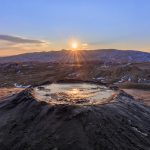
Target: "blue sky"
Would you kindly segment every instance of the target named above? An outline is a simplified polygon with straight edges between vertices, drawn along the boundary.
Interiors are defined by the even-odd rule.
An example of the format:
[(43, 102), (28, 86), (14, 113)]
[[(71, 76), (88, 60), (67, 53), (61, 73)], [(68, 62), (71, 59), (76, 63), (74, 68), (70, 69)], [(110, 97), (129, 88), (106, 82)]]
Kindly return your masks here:
[[(63, 48), (68, 49), (69, 47), (69, 43), (71, 40), (78, 41), (78, 42), (82, 50), (82, 45), (86, 45), (86, 49), (112, 48), (123, 49), (134, 49), (146, 51), (150, 52), (150, 43), (149, 45), (150, 37), (150, 0), (78, 0), (74, 1), (68, 0), (0, 0), (0, 45), (1, 55), (8, 53), (9, 54), (48, 50), (58, 50)], [(4, 39), (2, 38), (6, 35), (11, 37), (8, 38), (15, 38), (26, 39), (27, 41), (22, 43), (17, 41)], [(29, 44), (27, 39), (32, 40), (39, 40), (39, 42), (29, 42)]]

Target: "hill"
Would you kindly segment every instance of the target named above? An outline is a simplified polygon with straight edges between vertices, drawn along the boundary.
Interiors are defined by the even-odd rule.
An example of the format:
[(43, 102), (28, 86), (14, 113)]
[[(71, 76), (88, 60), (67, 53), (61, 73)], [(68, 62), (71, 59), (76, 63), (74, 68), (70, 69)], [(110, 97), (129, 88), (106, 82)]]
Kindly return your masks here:
[(59, 63), (63, 62), (67, 63), (82, 62), (95, 62), (114, 63), (126, 63), (145, 62), (150, 62), (150, 53), (143, 52), (130, 50), (124, 50), (106, 49), (103, 49), (99, 50), (83, 50), (75, 52), (67, 50), (56, 51), (44, 52), (29, 53), (6, 57), (0, 57), (0, 63), (17, 62), (46, 62)]

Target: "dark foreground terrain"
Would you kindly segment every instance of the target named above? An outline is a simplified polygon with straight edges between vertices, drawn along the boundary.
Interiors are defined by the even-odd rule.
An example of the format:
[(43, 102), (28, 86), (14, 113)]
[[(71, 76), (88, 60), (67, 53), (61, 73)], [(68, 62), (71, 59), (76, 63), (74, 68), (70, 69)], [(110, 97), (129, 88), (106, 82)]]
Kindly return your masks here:
[(145, 105), (138, 101), (136, 101), (130, 96), (121, 91), (116, 98), (115, 96), (115, 102), (107, 104), (101, 105), (80, 106), (74, 105), (52, 105), (48, 103), (44, 102), (40, 102), (35, 99), (31, 93), (31, 89), (27, 89), (16, 95), (8, 97), (0, 102), (0, 150), (69, 150), (150, 150), (150, 107)]

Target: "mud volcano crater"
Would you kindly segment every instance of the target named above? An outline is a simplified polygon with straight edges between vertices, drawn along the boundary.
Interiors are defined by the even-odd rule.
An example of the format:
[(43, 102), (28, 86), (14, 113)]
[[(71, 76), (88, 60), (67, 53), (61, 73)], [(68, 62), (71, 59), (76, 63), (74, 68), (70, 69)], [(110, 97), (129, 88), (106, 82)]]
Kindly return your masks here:
[(3, 150), (66, 150), (125, 150), (129, 149), (136, 150), (149, 150), (150, 146), (150, 107), (140, 102), (133, 99), (134, 98), (122, 91), (116, 92), (113, 91), (104, 86), (88, 83), (54, 83), (56, 84), (44, 85), (33, 88), (29, 88), (16, 95), (9, 97), (4, 100), (0, 101), (0, 149)]
[(111, 90), (104, 86), (92, 83), (89, 83), (84, 82), (80, 83), (54, 83), (47, 85), (45, 85), (34, 88), (33, 93), (34, 97), (38, 100), (40, 101), (44, 101), (51, 104), (59, 104), (78, 105), (83, 105), (102, 104), (107, 103), (113, 100), (113, 99), (117, 93), (116, 91)]

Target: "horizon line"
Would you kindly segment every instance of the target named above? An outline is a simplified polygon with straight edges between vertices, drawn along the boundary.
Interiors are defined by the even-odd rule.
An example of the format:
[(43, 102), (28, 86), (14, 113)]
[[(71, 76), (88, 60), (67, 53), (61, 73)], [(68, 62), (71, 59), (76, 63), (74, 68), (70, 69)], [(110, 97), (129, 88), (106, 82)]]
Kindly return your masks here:
[(5, 57), (17, 56), (25, 54), (28, 54), (41, 53), (55, 52), (68, 51), (95, 51), (106, 50), (110, 50), (125, 51), (136, 51), (134, 52), (138, 51), (137, 52), (149, 53), (150, 55), (150, 52), (141, 50), (136, 49), (138, 50), (130, 49), (122, 49), (108, 48), (101, 49), (103, 48), (100, 49), (89, 49), (79, 50), (81, 49), (75, 50), (67, 49), (53, 50), (38, 51), (30, 52), (28, 52), (20, 53), (12, 55), (3, 55), (1, 56), (0, 54), (0, 58)]

